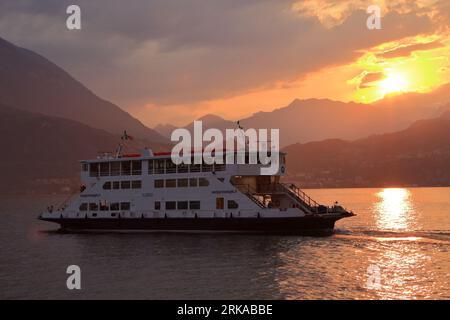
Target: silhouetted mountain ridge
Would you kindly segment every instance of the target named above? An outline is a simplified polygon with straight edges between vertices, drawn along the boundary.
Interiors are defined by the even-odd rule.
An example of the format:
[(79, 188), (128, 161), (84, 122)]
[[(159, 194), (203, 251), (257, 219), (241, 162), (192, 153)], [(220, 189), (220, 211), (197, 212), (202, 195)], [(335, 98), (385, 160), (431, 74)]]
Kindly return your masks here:
[(398, 132), (372, 136), (354, 141), (347, 141), (336, 139), (330, 139), (324, 141), (290, 145), (283, 149), (288, 155), (288, 176), (305, 187), (362, 187), (385, 186), (450, 186), (450, 114), (447, 112), (434, 119), (419, 120), (406, 129)]
[[(59, 191), (63, 188), (72, 187), (78, 183), (79, 169), (79, 160), (95, 158), (99, 152), (113, 152), (117, 147), (120, 140), (120, 136), (67, 119), (47, 116), (42, 114), (34, 113), (6, 106), (0, 104), (0, 149), (2, 153), (0, 160), (0, 165), (2, 169), (2, 184), (0, 184), (0, 193), (22, 193)], [(145, 141), (137, 139), (127, 142), (125, 150), (132, 152), (139, 151), (150, 144)], [(160, 144), (157, 148), (164, 148)]]
[(70, 119), (86, 124), (94, 128), (103, 129), (114, 134), (120, 134), (124, 129), (134, 136), (158, 143), (164, 143), (168, 141), (152, 129), (146, 127), (138, 120), (115, 105), (98, 97), (83, 85), (58, 66), (41, 56), (29, 50), (18, 47), (0, 38), (0, 103), (33, 112)]

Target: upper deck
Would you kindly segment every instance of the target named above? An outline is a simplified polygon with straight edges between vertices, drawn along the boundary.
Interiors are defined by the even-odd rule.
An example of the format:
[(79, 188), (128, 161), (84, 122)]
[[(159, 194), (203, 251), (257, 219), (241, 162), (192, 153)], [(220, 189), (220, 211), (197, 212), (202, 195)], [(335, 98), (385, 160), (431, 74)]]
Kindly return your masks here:
[[(216, 161), (212, 164), (206, 163), (203, 158), (201, 152), (193, 153), (190, 164), (175, 164), (171, 158), (171, 152), (165, 152), (153, 153), (150, 149), (145, 149), (142, 153), (126, 154), (114, 156), (106, 153), (94, 159), (86, 160), (81, 161), (82, 167), (81, 178), (85, 179), (112, 176), (139, 176), (145, 174), (149, 175), (203, 173), (212, 173), (217, 174), (221, 173), (230, 175), (261, 175), (261, 168), (267, 168), (271, 164), (262, 164), (258, 158), (257, 163), (250, 163), (251, 156), (247, 153), (238, 155), (236, 152), (221, 152), (214, 155)], [(284, 175), (286, 171), (285, 164), (285, 153), (280, 152), (275, 175)], [(201, 163), (195, 163), (195, 157), (201, 158)], [(229, 158), (231, 155), (234, 162), (230, 163)], [(237, 159), (241, 156), (240, 161)]]

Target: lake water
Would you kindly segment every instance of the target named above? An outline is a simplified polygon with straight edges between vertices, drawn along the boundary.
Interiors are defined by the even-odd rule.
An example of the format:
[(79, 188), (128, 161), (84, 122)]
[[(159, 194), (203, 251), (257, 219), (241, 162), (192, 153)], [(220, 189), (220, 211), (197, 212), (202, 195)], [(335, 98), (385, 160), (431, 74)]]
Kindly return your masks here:
[[(57, 225), (39, 221), (35, 218), (48, 204), (64, 200), (61, 196), (30, 196), (0, 197), (1, 222), (0, 227), (0, 299), (91, 299), (96, 298), (133, 299), (450, 299), (450, 188), (414, 188), (409, 189), (336, 189), (308, 190), (309, 194), (321, 202), (332, 203), (336, 200), (359, 215), (337, 222), (335, 235), (321, 238), (308, 237), (223, 234), (110, 233), (94, 234), (62, 234), (55, 232)], [(70, 291), (66, 287), (66, 267), (74, 264), (81, 267), (81, 290)]]

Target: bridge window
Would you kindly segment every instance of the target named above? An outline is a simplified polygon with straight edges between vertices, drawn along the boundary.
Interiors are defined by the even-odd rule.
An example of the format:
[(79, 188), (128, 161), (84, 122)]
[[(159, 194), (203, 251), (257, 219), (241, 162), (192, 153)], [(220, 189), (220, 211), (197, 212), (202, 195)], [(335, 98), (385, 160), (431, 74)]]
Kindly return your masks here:
[(159, 159), (154, 161), (154, 173), (157, 174), (164, 174), (165, 172), (165, 159)]
[(120, 182), (118, 181), (114, 181), (113, 184), (113, 189), (116, 189), (114, 190), (119, 189), (120, 189)]
[(109, 209), (109, 207), (107, 201), (103, 200), (100, 203), (100, 211), (108, 211)]
[(186, 201), (179, 201), (178, 200), (177, 205), (178, 210), (187, 210), (188, 208), (188, 202)]
[(122, 176), (126, 175), (130, 175), (131, 173), (131, 161), (122, 161), (121, 164), (121, 174)]
[(110, 172), (110, 163), (108, 162), (103, 162), (101, 163), (100, 164), (100, 176), (109, 176)]
[(148, 163), (148, 174), (152, 174), (154, 173), (153, 168), (153, 160), (149, 160)]
[(176, 186), (176, 179), (167, 179), (166, 182), (166, 188), (175, 188)]
[(163, 188), (164, 186), (164, 180), (160, 179), (158, 180), (154, 180), (154, 187), (157, 188)]
[(214, 164), (214, 171), (225, 171), (225, 164)]
[(187, 173), (189, 168), (187, 164), (182, 163), (178, 165), (177, 168), (177, 172), (180, 173)]
[(178, 187), (188, 187), (188, 179), (178, 179), (177, 184)]
[(237, 209), (239, 206), (237, 202), (233, 200), (229, 200), (228, 199), (227, 204), (228, 209)]
[(176, 202), (174, 201), (167, 201), (165, 204), (165, 209), (168, 210), (176, 210)]
[(82, 211), (87, 211), (88, 207), (88, 204), (87, 203), (83, 203), (79, 206), (79, 210)]
[(92, 211), (97, 211), (98, 209), (98, 204), (96, 203), (89, 203), (89, 210)]
[(121, 189), (130, 189), (130, 181), (121, 181)]
[(203, 187), (208, 186), (209, 186), (209, 181), (205, 178), (199, 178), (199, 186)]
[(205, 162), (202, 166), (202, 172), (211, 172), (213, 167), (213, 165), (205, 164)]
[(105, 182), (103, 185), (103, 189), (106, 190), (111, 190), (111, 182)]
[(161, 205), (160, 201), (155, 201), (154, 204), (154, 209), (156, 210), (160, 210), (161, 209)]
[(189, 205), (190, 210), (200, 210), (200, 201), (191, 201), (190, 200)]
[(87, 172), (89, 169), (89, 167), (87, 163), (82, 163), (82, 170), (83, 172)]
[(90, 163), (89, 167), (90, 171), (90, 177), (98, 177), (99, 173), (99, 164), (97, 163)]
[(130, 210), (130, 202), (121, 202), (120, 206), (122, 211), (126, 211)]
[(118, 161), (115, 161), (111, 162), (111, 176), (119, 176), (120, 174), (120, 169), (121, 163)]
[(165, 165), (166, 171), (166, 173), (175, 173), (176, 171), (176, 166), (171, 159), (166, 159)]
[(134, 180), (136, 181), (132, 181), (132, 189), (141, 189), (142, 183), (140, 180)]
[(200, 172), (201, 170), (201, 165), (199, 164), (191, 164), (190, 167), (190, 172)]
[(189, 181), (189, 186), (192, 187), (197, 187), (198, 185), (198, 179), (196, 178), (190, 178)]
[(111, 203), (110, 206), (110, 210), (112, 211), (116, 211), (120, 210), (120, 204), (118, 203)]
[(142, 162), (140, 161), (132, 161), (132, 175), (141, 175), (142, 173)]

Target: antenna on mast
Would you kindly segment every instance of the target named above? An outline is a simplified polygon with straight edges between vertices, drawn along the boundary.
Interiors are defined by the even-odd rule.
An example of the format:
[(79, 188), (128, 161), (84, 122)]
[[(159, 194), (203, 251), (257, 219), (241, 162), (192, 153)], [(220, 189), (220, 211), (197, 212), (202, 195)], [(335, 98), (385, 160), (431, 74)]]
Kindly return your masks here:
[[(124, 130), (123, 135), (121, 137), (121, 141), (129, 140), (133, 140), (134, 138), (131, 136), (127, 134), (126, 130)], [(121, 154), (121, 152), (123, 148), (123, 143), (121, 142), (120, 141), (117, 149), (116, 152), (116, 158), (119, 158)]]

